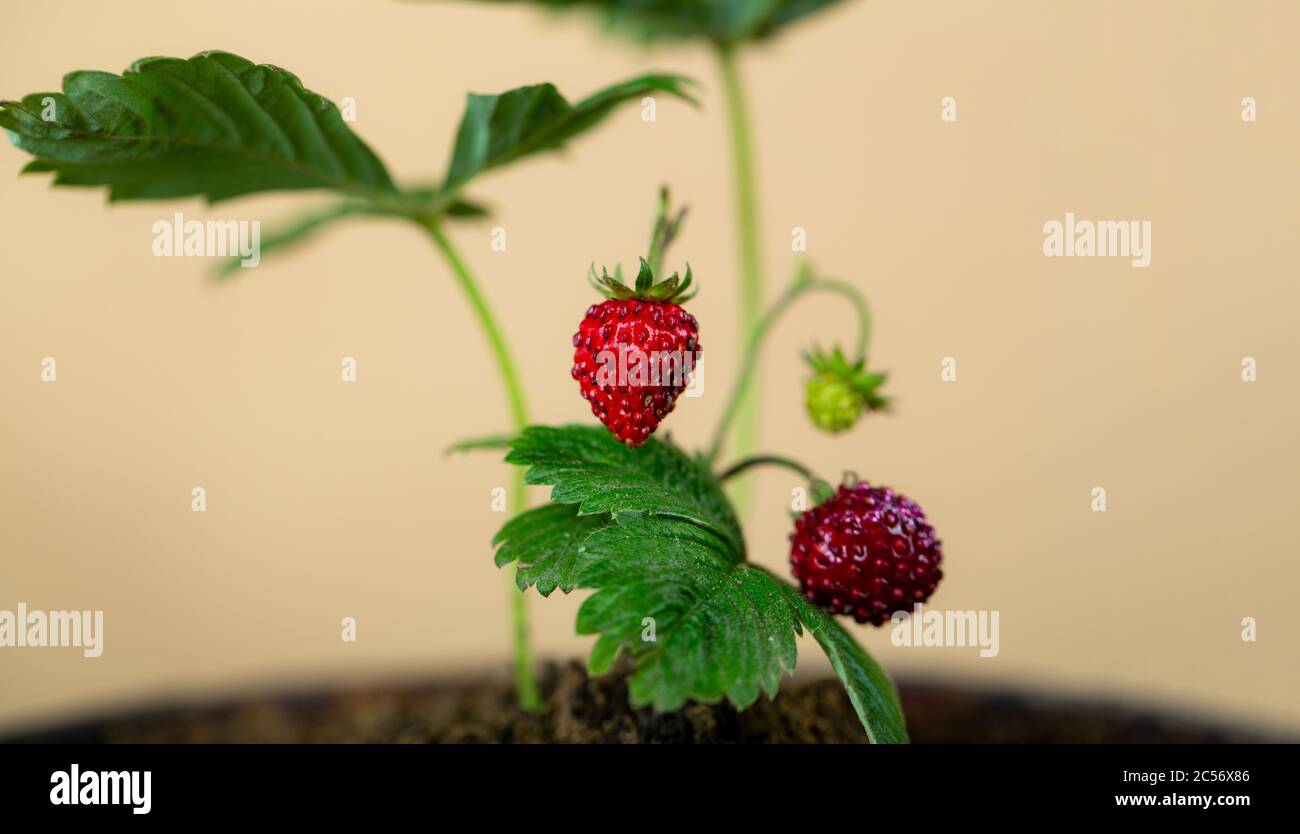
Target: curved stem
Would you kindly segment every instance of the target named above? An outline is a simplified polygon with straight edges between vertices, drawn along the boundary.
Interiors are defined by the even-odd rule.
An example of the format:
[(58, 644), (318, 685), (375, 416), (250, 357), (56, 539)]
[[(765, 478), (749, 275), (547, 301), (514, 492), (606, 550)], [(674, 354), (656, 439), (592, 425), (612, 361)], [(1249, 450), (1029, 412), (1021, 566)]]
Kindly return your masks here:
[(756, 327), (747, 346), (744, 360), (730, 399), (717, 427), (706, 459), (710, 462), (714, 461), (720, 452), (729, 426), (736, 417), (756, 367), (763, 340), (779, 318), (800, 296), (813, 291), (822, 291), (838, 294), (852, 301), (859, 318), (859, 329), (855, 359), (861, 359), (865, 354), (870, 334), (870, 318), (866, 301), (858, 290), (847, 282), (831, 279), (817, 279), (804, 276), (796, 280), (772, 306)]
[[(739, 328), (742, 351), (751, 340), (758, 326), (763, 302), (762, 272), (754, 159), (750, 123), (743, 85), (734, 46), (719, 45), (718, 55), (727, 107), (732, 149), (733, 174), (741, 279)], [(755, 384), (742, 393), (742, 398), (736, 407), (739, 412), (735, 454), (743, 456), (753, 450), (757, 435), (757, 410), (758, 390)], [(733, 489), (732, 496), (742, 514), (749, 496), (742, 485)]]
[(831, 279), (824, 279), (819, 282), (823, 290), (837, 292), (851, 301), (854, 305), (859, 324), (858, 332), (853, 361), (865, 360), (870, 338), (871, 321), (868, 307), (865, 298), (856, 288), (849, 284)]
[[(451, 268), (491, 348), (506, 394), (514, 428), (521, 431), (528, 423), (527, 411), (519, 376), (500, 328), (486, 300), (465, 263), (434, 220), (424, 220), (421, 224), (428, 232)], [(514, 673), (517, 696), (522, 707), (531, 711), (540, 708), (540, 697), (533, 667), (527, 599), (517, 587), (511, 572), (509, 590), (513, 631)], [(516, 514), (526, 507), (526, 492), (522, 468), (515, 467), (512, 476), (510, 507)]]
[(806, 467), (791, 459), (776, 455), (757, 455), (742, 460), (734, 464), (719, 475), (719, 479), (724, 482), (736, 475), (752, 467), (760, 465), (776, 465), (789, 469), (801, 475), (808, 481), (813, 481), (817, 477)]

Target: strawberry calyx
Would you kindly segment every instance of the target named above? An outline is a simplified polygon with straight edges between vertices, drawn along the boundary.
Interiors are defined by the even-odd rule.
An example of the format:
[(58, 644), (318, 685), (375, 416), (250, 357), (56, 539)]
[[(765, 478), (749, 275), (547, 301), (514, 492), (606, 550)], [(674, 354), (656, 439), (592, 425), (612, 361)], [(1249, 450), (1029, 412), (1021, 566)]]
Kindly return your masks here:
[(686, 266), (685, 276), (681, 277), (677, 272), (662, 281), (656, 281), (653, 269), (645, 258), (641, 258), (639, 271), (634, 285), (630, 288), (625, 282), (620, 264), (612, 276), (603, 266), (598, 277), (593, 263), (589, 268), (588, 281), (595, 289), (607, 298), (618, 300), (638, 300), (652, 302), (669, 302), (681, 304), (693, 297), (695, 292), (687, 292), (694, 280), (689, 262)]
[(804, 358), (815, 376), (831, 378), (842, 384), (862, 398), (864, 407), (871, 411), (882, 410), (888, 406), (888, 398), (879, 393), (879, 389), (887, 379), (887, 372), (870, 372), (865, 369), (866, 357), (850, 361), (839, 346), (835, 346), (829, 352), (817, 346), (805, 353)]

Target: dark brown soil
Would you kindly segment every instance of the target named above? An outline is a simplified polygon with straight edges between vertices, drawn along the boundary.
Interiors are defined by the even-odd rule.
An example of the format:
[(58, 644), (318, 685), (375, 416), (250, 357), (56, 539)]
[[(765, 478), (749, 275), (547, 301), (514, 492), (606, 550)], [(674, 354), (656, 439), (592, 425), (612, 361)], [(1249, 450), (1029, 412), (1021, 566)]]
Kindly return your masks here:
[[(509, 689), (499, 680), (354, 690), (335, 694), (259, 699), (224, 705), (168, 709), (27, 735), (13, 741), (144, 742), (656, 743), (864, 743), (867, 739), (838, 680), (788, 681), (775, 701), (762, 700), (741, 714), (727, 705), (689, 705), (678, 713), (664, 714), (628, 707), (625, 678), (618, 674), (589, 680), (580, 664), (548, 665), (543, 676), (544, 709), (535, 715), (519, 711)], [(985, 743), (1060, 742), (1242, 742), (1284, 740), (1266, 735), (1114, 706), (1050, 700), (1029, 696), (905, 683), (900, 688), (913, 742)]]

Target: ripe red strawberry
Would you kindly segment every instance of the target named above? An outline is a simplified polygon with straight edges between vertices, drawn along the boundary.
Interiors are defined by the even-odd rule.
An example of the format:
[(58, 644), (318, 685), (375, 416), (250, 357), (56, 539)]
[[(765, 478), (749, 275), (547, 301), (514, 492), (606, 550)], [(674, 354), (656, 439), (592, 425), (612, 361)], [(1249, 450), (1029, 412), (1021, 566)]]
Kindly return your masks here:
[(941, 546), (919, 505), (888, 488), (872, 487), (865, 482), (850, 486), (840, 486), (834, 496), (799, 516), (794, 525), (791, 554), (792, 573), (807, 599), (833, 613), (851, 614), (857, 622), (881, 625), (896, 611), (911, 611), (914, 604), (927, 600), (941, 579)]
[(651, 268), (643, 259), (634, 290), (622, 283), (620, 271), (596, 279), (593, 266), (589, 279), (608, 299), (589, 308), (572, 341), (575, 351), (571, 375), (579, 382), (583, 398), (589, 402), (593, 413), (623, 442), (632, 447), (640, 446), (674, 407), (676, 399), (689, 383), (690, 375), (701, 352), (696, 319), (679, 305), (693, 279), (688, 265), (685, 278), (679, 281), (677, 273), (656, 285)]

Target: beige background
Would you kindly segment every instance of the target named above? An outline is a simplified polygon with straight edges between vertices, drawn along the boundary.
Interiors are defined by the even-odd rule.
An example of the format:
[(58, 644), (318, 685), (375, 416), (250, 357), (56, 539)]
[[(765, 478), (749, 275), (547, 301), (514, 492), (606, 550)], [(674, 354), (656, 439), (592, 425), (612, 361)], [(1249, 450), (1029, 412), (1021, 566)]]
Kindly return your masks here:
[[(866, 290), (877, 318), (873, 363), (891, 370), (897, 410), (837, 439), (816, 434), (801, 415), (799, 350), (813, 337), (852, 339), (852, 317), (828, 299), (809, 302), (785, 322), (766, 352), (763, 446), (800, 456), (828, 475), (849, 468), (902, 489), (924, 504), (945, 542), (946, 574), (936, 605), (1002, 611), (1001, 656), (981, 661), (971, 649), (893, 649), (886, 630), (859, 632), (890, 670), (1145, 699), (1290, 726), (1300, 724), (1297, 657), (1297, 228), (1300, 181), (1299, 8), (1293, 3), (846, 2), (747, 57), (757, 128), (769, 292), (791, 272), (790, 228), (805, 226), (814, 263)], [(0, 315), (0, 607), (104, 608), (106, 654), (87, 661), (75, 650), (0, 649), (0, 727), (155, 698), (504, 665), (506, 577), (492, 567), (488, 542), (501, 520), (488, 499), (508, 471), (491, 457), (441, 457), (449, 441), (507, 427), (490, 359), (445, 267), (415, 228), (362, 221), (214, 288), (202, 260), (152, 258), (150, 224), (177, 209), (203, 217), (198, 201), (107, 207), (101, 192), (50, 191), (46, 177), (0, 177), (4, 301)], [(290, 68), (319, 93), (358, 100), (358, 131), (403, 179), (442, 172), (464, 94), (550, 79), (571, 97), (648, 68), (680, 69), (707, 82), (702, 112), (664, 100), (652, 125), (628, 107), (568, 153), (495, 174), (472, 191), (496, 206), (510, 249), (491, 253), (488, 224), (453, 230), (510, 332), (537, 421), (589, 420), (568, 373), (570, 335), (593, 295), (582, 280), (588, 261), (633, 263), (643, 247), (655, 185), (668, 180), (693, 211), (673, 261), (690, 258), (704, 290), (695, 302), (708, 358), (705, 397), (683, 402), (669, 426), (685, 443), (704, 443), (737, 363), (730, 188), (715, 68), (700, 49), (646, 50), (526, 9), (394, 2), (48, 2), (13, 7), (0, 31), (0, 95), (48, 89), (70, 68), (122, 69), (137, 57), (221, 48)], [(1151, 219), (1155, 256), (1145, 271), (1121, 259), (1045, 259), (1041, 225), (1070, 211), (1089, 219)], [(764, 471), (748, 536), (760, 562), (784, 571), (788, 475)], [(571, 633), (577, 598), (534, 604), (540, 652), (561, 658), (586, 649)], [(239, 200), (213, 216), (273, 221), (321, 196)], [(360, 382), (339, 382), (340, 357), (358, 357)], [(360, 642), (339, 641), (341, 617), (359, 618)], [(940, 97), (957, 98), (959, 122), (939, 121)], [(958, 383), (939, 382), (941, 357), (958, 359)], [(192, 486), (208, 488), (208, 513), (190, 512)], [(41, 357), (58, 359), (58, 383), (39, 381)], [(1258, 98), (1259, 122), (1241, 122), (1241, 97)], [(1109, 490), (1109, 512), (1090, 511), (1093, 486)], [(1259, 382), (1240, 381), (1240, 361), (1257, 357)], [(1259, 642), (1242, 642), (1240, 621), (1258, 618)], [(26, 156), (6, 146), (0, 164), (15, 173)], [(802, 662), (817, 670), (825, 662), (807, 645)]]

